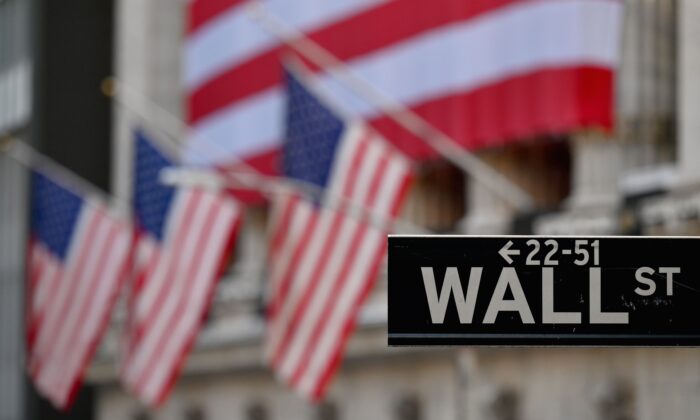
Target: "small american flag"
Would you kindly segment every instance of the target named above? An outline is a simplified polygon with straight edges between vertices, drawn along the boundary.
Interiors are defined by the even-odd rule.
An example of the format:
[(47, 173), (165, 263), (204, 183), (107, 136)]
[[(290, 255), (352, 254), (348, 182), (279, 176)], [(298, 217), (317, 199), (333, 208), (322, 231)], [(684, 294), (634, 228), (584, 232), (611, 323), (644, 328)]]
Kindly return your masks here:
[(225, 193), (186, 188), (173, 188), (160, 183), (159, 174), (162, 169), (173, 165), (172, 161), (151, 143), (144, 133), (136, 133), (135, 191), (135, 218), (138, 228), (138, 238), (135, 279), (131, 289), (129, 301), (129, 321), (121, 372), (122, 379), (126, 386), (145, 403), (156, 406), (165, 400), (193, 344), (210, 305), (215, 287), (231, 252), (241, 218), (241, 208), (235, 200)]
[(31, 235), (28, 257), (28, 269), (27, 342), (29, 370), (39, 392), (48, 398), (59, 409), (69, 408), (80, 386), (84, 371), (91, 359), (110, 319), (110, 315), (128, 266), (132, 238), (130, 226), (111, 214), (106, 204), (99, 198), (92, 196), (80, 196), (44, 173), (36, 171), (32, 172)]
[(328, 206), (335, 197), (341, 197), (362, 206), (376, 216), (391, 220), (397, 215), (409, 183), (411, 166), (409, 162), (372, 131), (361, 125), (350, 125), (335, 115), (313, 96), (294, 74), (287, 73), (288, 100), (287, 119), (287, 140), (283, 150), (283, 172), (287, 176), (325, 189), (325, 196), (318, 202), (311, 202), (294, 195), (285, 196), (275, 201), (271, 223), (270, 266), (271, 285), (267, 313), (266, 356), (279, 377), (308, 399), (317, 400), (322, 398), (341, 359), (345, 343), (353, 329), (358, 311), (373, 285), (386, 249), (386, 232)]

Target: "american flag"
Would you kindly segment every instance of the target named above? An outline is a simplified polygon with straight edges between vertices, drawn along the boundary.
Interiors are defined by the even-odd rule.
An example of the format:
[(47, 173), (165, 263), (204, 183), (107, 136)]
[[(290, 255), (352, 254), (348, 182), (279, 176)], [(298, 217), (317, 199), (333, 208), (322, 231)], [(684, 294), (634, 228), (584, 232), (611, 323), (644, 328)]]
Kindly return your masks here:
[(349, 124), (336, 116), (309, 92), (294, 74), (287, 73), (289, 97), (286, 140), (282, 156), (283, 170), (285, 176), (326, 189), (321, 201), (309, 201), (295, 195), (284, 196), (275, 201), (271, 222), (270, 267), (270, 291), (267, 311), (266, 356), (279, 377), (308, 399), (315, 400), (322, 398), (342, 357), (344, 347), (353, 329), (358, 311), (373, 285), (386, 249), (386, 230), (347, 215), (342, 207), (328, 206), (339, 197), (350, 200), (380, 218), (391, 220), (397, 215), (409, 183), (411, 171), (410, 163), (374, 132), (359, 124)]
[(107, 204), (97, 197), (89, 195), (81, 196), (46, 174), (34, 170), (31, 183), (31, 236), (28, 257), (27, 343), (29, 371), (39, 392), (48, 398), (58, 409), (68, 409), (79, 390), (83, 374), (92, 357), (109, 321), (111, 312), (128, 267), (132, 237), (130, 225), (111, 214)]
[[(266, 9), (346, 62), (348, 69), (416, 112), (468, 149), (477, 149), (547, 134), (559, 134), (586, 127), (610, 128), (613, 123), (613, 80), (618, 61), (622, 0), (331, 0), (264, 0)], [(283, 137), (284, 94), (279, 58), (287, 49), (249, 16), (245, 0), (193, 0), (188, 3), (188, 22), (185, 52), (185, 87), (188, 98), (188, 119), (194, 131), (188, 158), (200, 162), (202, 143), (222, 151), (215, 164), (226, 165), (242, 159), (259, 168), (274, 172)], [(322, 69), (316, 69), (315, 80), (334, 101), (342, 104), (355, 116), (368, 122), (405, 153), (414, 158), (431, 157), (431, 150), (380, 113), (373, 105), (360, 101)]]
[(216, 284), (230, 255), (241, 218), (241, 207), (230, 195), (199, 189), (170, 187), (162, 184), (159, 177), (160, 170), (173, 165), (172, 160), (152, 143), (144, 132), (137, 132), (136, 138), (135, 180), (134, 193), (135, 217), (138, 231), (135, 279), (130, 292), (128, 328), (121, 370), (122, 379), (127, 388), (147, 404), (157, 406), (165, 400), (193, 344), (210, 305)]

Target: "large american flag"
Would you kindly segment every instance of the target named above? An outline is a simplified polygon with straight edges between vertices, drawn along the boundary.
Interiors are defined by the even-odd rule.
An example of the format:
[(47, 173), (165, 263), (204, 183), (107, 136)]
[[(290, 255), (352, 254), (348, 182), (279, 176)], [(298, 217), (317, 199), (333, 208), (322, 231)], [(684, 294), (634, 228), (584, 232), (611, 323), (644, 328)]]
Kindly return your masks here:
[(138, 237), (135, 276), (129, 298), (129, 318), (121, 370), (122, 379), (127, 388), (147, 404), (156, 406), (165, 400), (178, 375), (208, 311), (216, 284), (229, 258), (240, 222), (242, 208), (229, 194), (189, 188), (175, 188), (161, 184), (159, 176), (161, 170), (173, 165), (172, 160), (152, 143), (143, 131), (136, 133), (135, 183), (134, 190), (135, 221), (139, 230)]
[[(584, 127), (610, 128), (613, 123), (613, 80), (618, 61), (622, 0), (294, 0), (263, 0), (266, 9), (346, 62), (350, 70), (412, 109), (467, 148), (477, 149), (547, 134), (560, 134)], [(202, 142), (222, 152), (214, 163), (224, 165), (243, 159), (256, 166), (273, 172), (283, 137), (284, 92), (279, 58), (286, 48), (249, 16), (245, 0), (193, 0), (188, 3), (188, 21), (185, 52), (185, 83), (192, 134), (190, 160), (201, 161)], [(316, 81), (328, 95), (379, 130), (384, 136), (413, 158), (431, 157), (431, 150), (374, 108), (351, 94), (321, 69), (316, 69)]]
[(373, 285), (386, 249), (386, 230), (347, 215), (337, 197), (342, 197), (364, 208), (379, 219), (392, 220), (397, 215), (409, 183), (411, 169), (410, 162), (370, 129), (359, 124), (349, 124), (336, 116), (309, 92), (296, 76), (287, 73), (289, 98), (286, 139), (282, 155), (283, 171), (285, 176), (326, 189), (320, 200), (310, 201), (295, 195), (282, 196), (275, 201), (271, 221), (270, 266), (270, 291), (267, 311), (268, 323), (265, 346), (266, 356), (279, 377), (308, 399), (315, 400), (322, 398), (342, 357), (344, 346), (353, 328), (358, 311)]
[(80, 386), (84, 372), (92, 357), (110, 319), (110, 315), (128, 266), (132, 237), (131, 225), (112, 215), (105, 201), (93, 195), (79, 195), (52, 177), (34, 170), (31, 182), (31, 236), (28, 257), (27, 344), (29, 372), (39, 392), (50, 400), (59, 409), (69, 408)]

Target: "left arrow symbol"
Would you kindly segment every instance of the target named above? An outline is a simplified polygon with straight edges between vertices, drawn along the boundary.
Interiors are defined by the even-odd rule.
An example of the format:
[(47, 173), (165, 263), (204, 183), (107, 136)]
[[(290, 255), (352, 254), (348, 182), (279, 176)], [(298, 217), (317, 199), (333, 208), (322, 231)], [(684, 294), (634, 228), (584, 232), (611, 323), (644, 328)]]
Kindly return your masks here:
[(511, 249), (509, 248), (513, 245), (513, 241), (509, 241), (498, 251), (499, 255), (501, 255), (508, 264), (513, 264), (513, 259), (509, 256), (514, 255), (519, 255), (520, 251), (516, 249)]

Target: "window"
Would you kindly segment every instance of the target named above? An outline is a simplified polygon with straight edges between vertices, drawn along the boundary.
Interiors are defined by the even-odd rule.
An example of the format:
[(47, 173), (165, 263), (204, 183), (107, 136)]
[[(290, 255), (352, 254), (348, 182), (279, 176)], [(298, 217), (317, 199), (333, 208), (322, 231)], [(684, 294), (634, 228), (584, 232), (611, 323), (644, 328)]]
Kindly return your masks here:
[(617, 382), (613, 382), (606, 390), (598, 402), (599, 419), (604, 420), (634, 420), (634, 399), (630, 387), (623, 383)]
[(133, 413), (132, 418), (134, 420), (151, 420), (151, 418), (148, 412), (144, 410), (140, 409), (142, 410), (138, 410)]
[(316, 406), (316, 413), (315, 420), (339, 420), (339, 411), (337, 406), (334, 402), (326, 401)]
[(184, 413), (184, 420), (205, 420), (206, 418), (204, 410), (198, 405), (194, 405), (187, 408)]
[(253, 402), (246, 407), (245, 416), (246, 420), (268, 420), (269, 416), (266, 407), (260, 402)]
[(420, 420), (423, 418), (422, 413), (422, 408), (420, 400), (417, 395), (405, 395), (398, 400), (396, 404), (395, 410), (396, 416), (394, 417), (398, 420)]
[(627, 161), (625, 166), (631, 168), (656, 165), (675, 160), (676, 146), (676, 107), (677, 41), (676, 30), (677, 0), (634, 0), (625, 2), (624, 30), (622, 44), (622, 59), (617, 80), (618, 124), (619, 137), (626, 145), (624, 156)]
[(518, 420), (519, 418), (518, 411), (519, 413), (519, 395), (514, 389), (502, 389), (497, 394), (489, 406), (489, 414), (488, 418), (495, 420)]
[(460, 170), (444, 161), (427, 163), (421, 169), (414, 180), (404, 208), (403, 217), (420, 226), (439, 232), (448, 232), (453, 230), (464, 215), (465, 207), (465, 196), (464, 175)]

